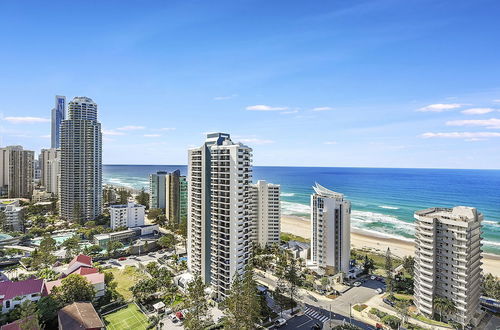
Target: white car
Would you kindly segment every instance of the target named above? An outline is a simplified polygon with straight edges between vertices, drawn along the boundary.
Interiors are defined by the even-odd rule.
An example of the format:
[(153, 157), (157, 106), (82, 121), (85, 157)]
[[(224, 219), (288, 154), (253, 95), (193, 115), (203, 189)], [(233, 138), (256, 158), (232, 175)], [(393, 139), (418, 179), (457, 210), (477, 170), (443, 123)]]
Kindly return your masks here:
[(375, 274), (374, 276), (373, 274), (370, 278), (371, 280), (375, 280), (376, 278)]
[(353, 285), (356, 287), (362, 286), (361, 285), (362, 283), (358, 281), (356, 283), (355, 281)]
[(276, 327), (280, 327), (286, 324), (287, 323), (285, 319), (284, 318), (280, 318), (278, 319), (274, 322), (274, 326)]
[(383, 293), (383, 289), (381, 288), (377, 288), (376, 291), (378, 294), (382, 294)]

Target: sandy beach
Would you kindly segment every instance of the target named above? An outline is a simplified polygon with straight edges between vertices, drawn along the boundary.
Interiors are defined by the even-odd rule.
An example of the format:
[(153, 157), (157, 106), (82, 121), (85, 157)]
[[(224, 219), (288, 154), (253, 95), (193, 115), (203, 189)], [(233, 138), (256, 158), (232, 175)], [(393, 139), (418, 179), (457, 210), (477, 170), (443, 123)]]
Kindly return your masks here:
[[(385, 252), (388, 247), (392, 250), (390, 251), (397, 256), (401, 257), (414, 254), (414, 243), (409, 241), (400, 240), (370, 233), (354, 229), (351, 233), (351, 246), (355, 248), (368, 248), (380, 252)], [(309, 219), (292, 216), (282, 216), (281, 221), (281, 231), (309, 239), (310, 239), (310, 223)], [(483, 256), (483, 269), (485, 273), (491, 273), (496, 276), (500, 276), (500, 256), (488, 254), (484, 253)]]

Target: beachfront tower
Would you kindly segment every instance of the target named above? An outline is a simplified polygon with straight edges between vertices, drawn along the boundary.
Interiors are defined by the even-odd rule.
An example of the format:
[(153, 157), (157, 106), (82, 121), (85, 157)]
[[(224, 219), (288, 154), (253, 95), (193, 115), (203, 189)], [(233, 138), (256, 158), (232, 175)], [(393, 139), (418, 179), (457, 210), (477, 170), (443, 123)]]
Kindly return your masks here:
[(253, 242), (263, 247), (267, 245), (279, 244), (280, 240), (280, 186), (278, 185), (269, 183), (263, 180), (259, 180), (256, 184), (252, 184), (251, 187), (253, 221), (252, 228), (252, 238)]
[(189, 149), (188, 156), (188, 265), (190, 272), (200, 275), (207, 284), (211, 284), (216, 299), (222, 300), (227, 296), (231, 281), (236, 273), (242, 274), (249, 260), (251, 252), (251, 230), (252, 220), (250, 188), (252, 177), (252, 149), (240, 143), (235, 143), (231, 141), (229, 134), (221, 133), (210, 133), (202, 147)]
[(166, 205), (165, 204), (166, 199), (165, 195), (166, 191), (166, 177), (169, 173), (164, 171), (159, 171), (156, 173), (150, 174), (149, 179), (149, 205), (150, 209), (165, 209)]
[(177, 170), (170, 173), (161, 171), (156, 173), (150, 174), (150, 209), (160, 209), (164, 210), (168, 222), (172, 224), (179, 224), (182, 219), (187, 219), (187, 183), (186, 176), (179, 175), (181, 171)]
[(344, 198), (343, 194), (334, 192), (316, 183), (313, 188), (315, 193), (311, 195), (311, 264), (326, 269), (327, 273), (333, 274), (341, 272), (348, 275), (350, 262), (350, 225), (351, 203)]
[(453, 208), (432, 208), (415, 212), (416, 226), (415, 244), (416, 242), (414, 289), (414, 301), (420, 313), (428, 317), (434, 316), (436, 312), (434, 304), (437, 298), (445, 298), (450, 300), (455, 304), (456, 313), (446, 313), (443, 317), (448, 320), (452, 320), (464, 326), (471, 324), (477, 326), (482, 279), (481, 270), (481, 245), (481, 223), (484, 216), (475, 209), (471, 207), (458, 206)]
[(65, 96), (55, 95), (55, 108), (52, 109), (51, 128), (51, 148), (60, 148), (60, 134), (62, 121), (65, 119), (66, 104), (66, 100)]
[(100, 215), (102, 210), (102, 140), (101, 125), (97, 120), (97, 104), (87, 97), (75, 97), (68, 105), (68, 118), (61, 123), (61, 148), (60, 211), (62, 218), (69, 221), (82, 222), (94, 219)]

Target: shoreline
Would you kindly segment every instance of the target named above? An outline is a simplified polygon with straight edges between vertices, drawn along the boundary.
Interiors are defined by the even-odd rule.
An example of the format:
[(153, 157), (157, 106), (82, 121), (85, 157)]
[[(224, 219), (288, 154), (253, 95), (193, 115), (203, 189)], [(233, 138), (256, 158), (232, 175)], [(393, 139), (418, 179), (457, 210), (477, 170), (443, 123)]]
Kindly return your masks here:
[[(359, 249), (362, 248), (367, 248), (376, 252), (383, 253), (389, 248), (394, 255), (401, 258), (408, 255), (414, 256), (414, 242), (409, 240), (405, 240), (389, 237), (383, 234), (378, 234), (361, 230), (356, 228), (351, 230), (351, 247)], [(310, 223), (309, 219), (297, 216), (286, 215), (282, 215), (281, 220), (281, 232), (288, 233), (305, 238), (310, 240)], [(496, 276), (500, 277), (500, 256), (493, 254), (483, 252), (483, 269), (484, 273), (490, 273)]]

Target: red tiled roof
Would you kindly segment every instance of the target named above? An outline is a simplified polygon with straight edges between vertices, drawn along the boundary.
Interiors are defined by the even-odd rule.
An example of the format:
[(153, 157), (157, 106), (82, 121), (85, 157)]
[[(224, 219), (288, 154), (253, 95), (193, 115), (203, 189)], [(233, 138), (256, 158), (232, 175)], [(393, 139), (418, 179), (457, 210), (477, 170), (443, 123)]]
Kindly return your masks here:
[(0, 296), (3, 296), (0, 301), (11, 299), (18, 296), (22, 296), (35, 293), (41, 293), (43, 286), (44, 281), (40, 279), (30, 279), (16, 282), (8, 281), (0, 282)]
[[(95, 273), (91, 274), (83, 275), (90, 283), (94, 285), (99, 283), (103, 283), (105, 281), (104, 278), (105, 278), (104, 274), (100, 273)], [(57, 286), (61, 285), (63, 279), (47, 282), (45, 284), (44, 290), (44, 294), (50, 294), (52, 290), (55, 286)]]
[(79, 267), (79, 268), (72, 272), (71, 274), (76, 274), (85, 275), (97, 273), (100, 271), (96, 268), (90, 267)]
[[(33, 317), (34, 316), (29, 316), (28, 318), (22, 319), (17, 320), (11, 323), (6, 324), (0, 327), (0, 330), (22, 330), (21, 327), (25, 322)], [(32, 329), (31, 327), (30, 329)], [(38, 329), (40, 329), (39, 327)]]
[(72, 261), (69, 264), (68, 268), (70, 268), (74, 263), (79, 262), (87, 265), (90, 266), (92, 265), (92, 258), (86, 255), (82, 254), (79, 255), (74, 257)]

